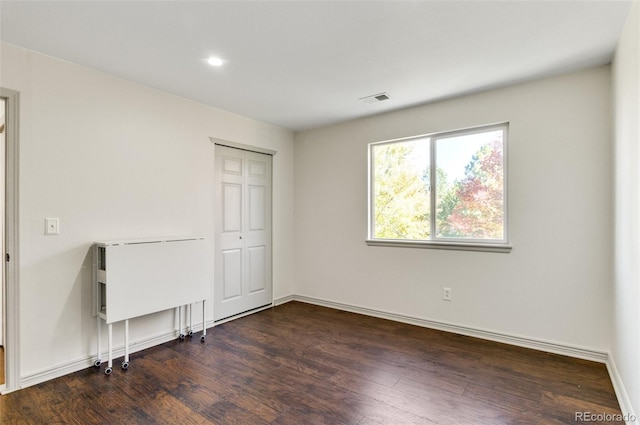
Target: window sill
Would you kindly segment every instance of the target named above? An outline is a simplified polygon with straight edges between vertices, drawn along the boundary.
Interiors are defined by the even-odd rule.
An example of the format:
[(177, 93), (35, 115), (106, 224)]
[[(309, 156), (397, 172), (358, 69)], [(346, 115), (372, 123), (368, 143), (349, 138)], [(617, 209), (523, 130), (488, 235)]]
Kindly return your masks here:
[(511, 253), (512, 245), (500, 244), (490, 244), (474, 243), (452, 242), (430, 241), (413, 241), (395, 240), (369, 239), (365, 241), (368, 246), (397, 247), (406, 248), (440, 249), (451, 250), (488, 252), (503, 253)]

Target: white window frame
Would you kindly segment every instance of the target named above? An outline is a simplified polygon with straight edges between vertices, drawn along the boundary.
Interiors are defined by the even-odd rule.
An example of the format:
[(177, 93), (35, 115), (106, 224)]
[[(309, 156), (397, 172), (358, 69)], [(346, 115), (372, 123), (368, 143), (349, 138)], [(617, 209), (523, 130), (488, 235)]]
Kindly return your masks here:
[[(509, 124), (505, 122), (450, 131), (440, 132), (370, 143), (368, 147), (368, 236), (366, 240), (367, 245), (374, 246), (423, 248), (509, 253), (512, 248), (509, 242), (509, 233), (508, 168)], [(430, 223), (430, 239), (424, 240), (388, 239), (374, 238), (375, 214), (374, 195), (375, 186), (373, 159), (373, 151), (376, 146), (410, 141), (420, 139), (429, 139), (430, 149), (430, 169), (431, 187), (436, 188), (436, 159), (437, 141), (441, 139), (487, 132), (499, 129), (503, 131), (503, 167), (504, 225), (504, 238), (500, 240), (488, 240), (460, 238), (440, 238), (436, 236), (436, 220), (432, 219)], [(430, 217), (436, 217), (436, 190), (431, 190)]]

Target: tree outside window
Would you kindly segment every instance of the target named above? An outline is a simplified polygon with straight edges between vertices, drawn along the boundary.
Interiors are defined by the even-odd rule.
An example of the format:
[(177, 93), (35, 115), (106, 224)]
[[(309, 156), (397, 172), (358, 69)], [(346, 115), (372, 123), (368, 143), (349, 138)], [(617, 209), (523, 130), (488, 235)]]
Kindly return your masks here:
[(506, 243), (506, 190), (505, 181), (506, 159), (506, 125), (482, 128), (372, 144), (370, 148), (371, 184), (371, 239), (378, 239), (420, 241), (457, 241), (491, 243)]

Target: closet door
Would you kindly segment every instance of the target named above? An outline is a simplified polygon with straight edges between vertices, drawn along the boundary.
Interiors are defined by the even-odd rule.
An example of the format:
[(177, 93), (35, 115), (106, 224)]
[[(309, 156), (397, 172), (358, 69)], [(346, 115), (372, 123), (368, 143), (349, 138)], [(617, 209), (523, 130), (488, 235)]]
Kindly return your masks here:
[(215, 185), (216, 189), (214, 215), (215, 236), (214, 283), (214, 320), (220, 320), (271, 304), (272, 300), (271, 239), (271, 182), (272, 156), (224, 146), (215, 145)]

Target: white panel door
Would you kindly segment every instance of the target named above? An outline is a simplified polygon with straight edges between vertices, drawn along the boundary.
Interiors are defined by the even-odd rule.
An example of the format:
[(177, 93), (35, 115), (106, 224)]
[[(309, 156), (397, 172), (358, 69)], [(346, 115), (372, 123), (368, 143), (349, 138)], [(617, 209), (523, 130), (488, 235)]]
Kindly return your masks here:
[(223, 146), (215, 145), (215, 193), (214, 224), (215, 228), (214, 291), (214, 320), (222, 320), (272, 303), (271, 248), (271, 178), (272, 156)]

